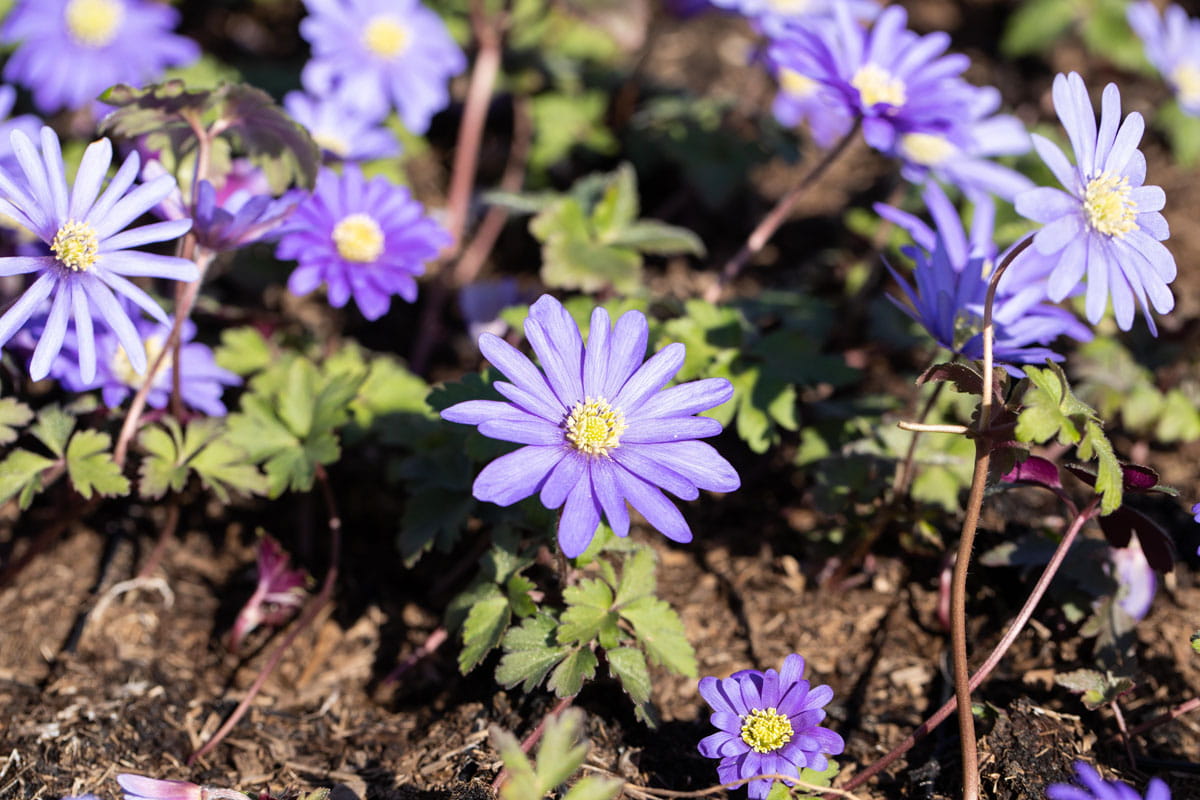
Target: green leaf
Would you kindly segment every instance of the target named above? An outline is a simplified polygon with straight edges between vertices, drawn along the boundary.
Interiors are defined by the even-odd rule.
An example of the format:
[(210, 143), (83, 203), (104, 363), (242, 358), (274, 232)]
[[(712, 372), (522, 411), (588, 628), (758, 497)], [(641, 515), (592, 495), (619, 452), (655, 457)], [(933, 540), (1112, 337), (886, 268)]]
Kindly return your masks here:
[(18, 439), (18, 429), (27, 425), (34, 416), (32, 410), (24, 404), (11, 397), (0, 399), (0, 445), (6, 445)]
[(458, 657), (458, 665), (461, 673), (465, 675), (480, 663), (492, 649), (499, 645), (511, 619), (511, 608), (508, 598), (496, 587), (492, 585), (487, 595), (472, 604), (462, 629), (463, 648)]
[(1107, 515), (1116, 510), (1122, 504), (1123, 484), (1123, 471), (1111, 445), (1099, 423), (1089, 419), (1085, 424), (1085, 435), (1078, 447), (1079, 456), (1086, 460), (1096, 459), (1098, 463), (1095, 490), (1101, 497), (1101, 515)]
[(120, 467), (115, 463), (110, 452), (111, 438), (108, 434), (93, 430), (80, 430), (72, 437), (66, 451), (67, 471), (73, 486), (84, 498), (90, 498), (95, 493), (105, 496), (127, 495), (130, 490), (130, 482), (122, 475)]
[(1185, 393), (1178, 389), (1172, 389), (1166, 393), (1154, 435), (1160, 442), (1169, 443), (1177, 442), (1189, 443), (1200, 439), (1200, 413)]
[(51, 405), (42, 409), (38, 414), (37, 420), (30, 428), (31, 433), (49, 449), (56, 457), (63, 458), (68, 440), (76, 424), (75, 418), (61, 409), (56, 405)]
[[(230, 440), (228, 431), (221, 426), (220, 432), (212, 438), (206, 438), (204, 446), (192, 456), (189, 463), (199, 476), (204, 487), (215, 494), (222, 503), (229, 502), (231, 489), (249, 495), (265, 495), (268, 491), (267, 477), (257, 469), (245, 450)], [(202, 421), (197, 421), (189, 424), (188, 433), (192, 435), (192, 428)], [(206, 437), (203, 426), (196, 434), (202, 437)]]
[(273, 356), (269, 342), (256, 328), (249, 326), (225, 329), (221, 333), (221, 343), (215, 350), (214, 355), (217, 365), (242, 376), (246, 376), (264, 369), (270, 364)]
[[(825, 770), (819, 772), (809, 768), (801, 769), (799, 777), (807, 785), (822, 787), (830, 787), (840, 768), (836, 761), (832, 759), (827, 759), (829, 763)], [(805, 792), (799, 792), (794, 796), (794, 800), (823, 800), (824, 794), (820, 792), (813, 793)]]
[(1200, 631), (1192, 634), (1190, 638), (1190, 643), (1192, 648), (1194, 652), (1200, 654)]
[(562, 800), (611, 800), (620, 793), (624, 785), (623, 781), (618, 779), (598, 776), (586, 776), (573, 784)]
[(538, 780), (531, 762), (522, 749), (520, 742), (510, 733), (492, 725), (490, 732), (492, 746), (499, 754), (508, 774), (508, 779), (501, 788), (500, 795), (504, 800), (541, 800), (545, 793)]
[(34, 496), (42, 490), (41, 476), (43, 471), (55, 464), (55, 460), (21, 449), (17, 449), (8, 454), (0, 464), (0, 504), (19, 494), (19, 505), (22, 510), (28, 508)]
[(525, 692), (531, 691), (541, 683), (549, 672), (567, 653), (567, 648), (556, 644), (554, 635), (557, 628), (557, 621), (548, 614), (540, 613), (524, 620), (520, 626), (509, 629), (502, 641), (504, 652), (495, 674), (496, 681), (507, 689), (520, 684)]
[(603, 154), (611, 152), (617, 148), (617, 140), (604, 124), (603, 117), (608, 104), (608, 95), (600, 90), (575, 94), (544, 92), (533, 96), (531, 109), (534, 135), (529, 160), (532, 171), (541, 172), (565, 158), (577, 147), (587, 148)]
[(554, 669), (547, 683), (547, 687), (556, 693), (557, 697), (564, 698), (578, 694), (584, 681), (594, 678), (598, 660), (593, 651), (586, 647), (581, 647), (569, 653)]
[(670, 225), (654, 220), (644, 220), (633, 223), (609, 236), (606, 240), (608, 244), (637, 251), (644, 254), (664, 255), (687, 254), (703, 257), (707, 252), (703, 241), (691, 229)]
[(1157, 126), (1165, 131), (1176, 161), (1183, 167), (1191, 167), (1200, 162), (1200, 118), (1192, 116), (1183, 111), (1177, 101), (1173, 100), (1161, 106), (1155, 119)]
[(656, 562), (654, 551), (648, 547), (642, 547), (625, 557), (613, 604), (617, 606), (622, 606), (639, 599), (653, 595), (656, 588)]
[(177, 422), (172, 417), (165, 417), (162, 425), (147, 425), (138, 436), (138, 444), (146, 453), (142, 459), (139, 471), (139, 491), (142, 496), (149, 499), (161, 498), (169, 488), (177, 493), (185, 486), (189, 472), (187, 461), (188, 454), (183, 443), (183, 435)]
[(1081, 699), (1088, 710), (1095, 710), (1114, 701), (1122, 695), (1134, 688), (1134, 683), (1129, 677), (1115, 676), (1110, 672), (1102, 672), (1091, 669), (1080, 669), (1065, 673), (1055, 674), (1055, 682), (1059, 685), (1081, 694)]
[(622, 248), (596, 244), (588, 240), (563, 235), (549, 239), (543, 248), (542, 281), (551, 287), (581, 290), (585, 292), (596, 292), (608, 286), (620, 293), (631, 293), (637, 290), (641, 279), (642, 258), (637, 252)]
[(622, 163), (614, 174), (592, 214), (592, 226), (600, 241), (611, 243), (611, 237), (619, 234), (637, 219), (640, 209), (636, 174), (631, 164)]
[(1076, 19), (1076, 3), (1072, 0), (1027, 0), (1016, 9), (1009, 19), (1000, 44), (1001, 51), (1008, 59), (1042, 52), (1066, 32)]
[(683, 625), (678, 615), (665, 601), (652, 596), (638, 599), (620, 608), (620, 615), (633, 626), (635, 636), (653, 663), (663, 665), (675, 673), (688, 677), (697, 677), (697, 665), (694, 651), (687, 640)]
[(588, 750), (588, 743), (583, 738), (584, 713), (578, 709), (567, 709), (563, 713), (548, 717), (537, 756), (535, 771), (542, 793), (551, 791), (563, 783), (582, 766)]
[(611, 674), (620, 681), (622, 687), (638, 707), (648, 703), (651, 695), (652, 685), (645, 657), (641, 650), (633, 647), (621, 647), (607, 650), (605, 654)]
[(295, 359), (291, 364), (286, 376), (285, 390), (278, 396), (278, 416), (296, 438), (303, 439), (313, 431), (313, 422), (320, 375), (315, 365), (306, 359)]
[(557, 635), (560, 644), (587, 643), (600, 634), (601, 630), (607, 627), (615, 627), (617, 617), (611, 611), (613, 596), (611, 589), (602, 581), (595, 579), (585, 579), (576, 585), (567, 587), (562, 594), (568, 606), (563, 613)]

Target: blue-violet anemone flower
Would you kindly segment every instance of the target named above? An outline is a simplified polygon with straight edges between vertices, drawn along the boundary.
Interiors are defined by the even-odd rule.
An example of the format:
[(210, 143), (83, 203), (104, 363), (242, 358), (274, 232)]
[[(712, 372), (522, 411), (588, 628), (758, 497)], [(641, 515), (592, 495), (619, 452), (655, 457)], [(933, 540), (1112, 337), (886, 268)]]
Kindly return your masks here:
[(1077, 761), (1075, 767), (1079, 782), (1084, 785), (1080, 787), (1069, 784), (1053, 784), (1046, 789), (1046, 797), (1050, 800), (1171, 800), (1170, 788), (1161, 779), (1155, 778), (1148, 783), (1144, 796), (1125, 783), (1117, 780), (1105, 781), (1096, 769), (1085, 762)]
[(85, 107), (107, 88), (120, 82), (139, 86), (159, 77), (167, 67), (187, 64), (197, 59), (200, 51), (196, 42), (171, 32), (178, 22), (179, 12), (167, 4), (142, 0), (18, 0), (0, 30), (0, 41), (17, 46), (4, 68), (3, 78), (31, 89), (35, 106), (44, 113)]
[(360, 161), (394, 157), (401, 152), (400, 144), (392, 132), (379, 124), (377, 120), (363, 114), (348, 104), (338, 95), (315, 97), (300, 91), (293, 91), (284, 96), (284, 109), (301, 125), (306, 128), (325, 156), (326, 160), (339, 161)]
[(1168, 285), (1176, 276), (1175, 258), (1161, 242), (1169, 237), (1168, 223), (1159, 211), (1165, 206), (1165, 194), (1159, 186), (1145, 186), (1146, 160), (1137, 148), (1145, 126), (1141, 115), (1133, 111), (1121, 122), (1120, 95), (1115, 83), (1104, 89), (1099, 129), (1084, 81), (1077, 73), (1056, 76), (1053, 87), (1054, 105), (1075, 153), (1074, 166), (1053, 142), (1033, 134), (1034, 147), (1064, 188), (1038, 187), (1018, 195), (1014, 203), (1018, 213), (1044, 226), (1034, 235), (1033, 246), (1023, 253), (1013, 268), (1048, 272), (1048, 297), (1056, 302), (1071, 294), (1086, 274), (1086, 316), (1094, 325), (1104, 316), (1110, 295), (1117, 324), (1123, 331), (1131, 328), (1136, 305), (1140, 305), (1152, 334), (1157, 332), (1149, 307), (1162, 314), (1171, 310), (1175, 302)]
[(336, 93), (344, 103), (359, 108), (366, 116), (380, 121), (394, 107), (407, 128), (416, 134), (424, 134), (434, 113), (449, 105), (449, 79), (466, 69), (466, 58), (437, 15), (417, 0), (304, 0), (311, 14), (300, 23), (300, 33), (312, 44), (312, 58), (301, 73), (305, 89), (321, 98)]
[(124, 800), (251, 800), (246, 794), (234, 790), (198, 785), (187, 781), (156, 779), (145, 776), (124, 773), (117, 775), (117, 780), (124, 792)]
[(1182, 7), (1171, 3), (1161, 14), (1153, 1), (1141, 0), (1130, 5), (1126, 11), (1130, 25), (1144, 43), (1146, 57), (1171, 86), (1183, 111), (1193, 116), (1200, 116), (1200, 19), (1191, 18)]
[(792, 25), (804, 25), (830, 19), (836, 6), (844, 6), (853, 18), (865, 21), (873, 20), (880, 13), (881, 7), (875, 0), (710, 0), (713, 6), (729, 10), (746, 17), (770, 37)]
[(448, 232), (424, 213), (422, 205), (412, 198), (407, 188), (396, 186), (380, 175), (367, 182), (356, 165), (348, 164), (341, 176), (326, 167), (320, 171), (313, 194), (298, 206), (283, 231), (275, 254), (282, 259), (297, 259), (299, 264), (288, 280), (288, 290), (301, 296), (327, 283), (329, 303), (337, 308), (345, 305), (352, 295), (365, 318), (375, 321), (388, 310), (392, 294), (412, 303), (418, 294), (415, 276), (423, 274), (426, 262), (432, 260), (451, 241)]
[(165, 324), (166, 314), (147, 293), (131, 282), (128, 277), (159, 277), (191, 282), (200, 278), (196, 265), (185, 259), (126, 249), (176, 239), (191, 229), (190, 219), (159, 222), (125, 231), (126, 226), (160, 202), (175, 188), (174, 178), (165, 175), (132, 189), (139, 167), (139, 156), (131, 154), (100, 193), (112, 156), (111, 143), (105, 138), (92, 143), (84, 152), (71, 190), (67, 185), (59, 140), (49, 128), (41, 129), (41, 154), (21, 131), (12, 133), (12, 145), (25, 179), (19, 182), (0, 169), (0, 213), (12, 218), (48, 244), (52, 255), (0, 257), (0, 276), (35, 274), (39, 275), (0, 318), (0, 347), (4, 344), (53, 296), (44, 330), (33, 353), (29, 374), (37, 381), (46, 376), (63, 343), (70, 318), (74, 321), (81, 377), (88, 382), (96, 375), (96, 349), (92, 311), (94, 307), (125, 349), (134, 372), (146, 370), (146, 355), (140, 335), (114, 291)]
[[(108, 331), (99, 331), (94, 339), (98, 362), (96, 374), (92, 380), (84, 380), (72, 352), (78, 348), (74, 337), (68, 332), (61, 355), (52, 363), (50, 374), (71, 391), (78, 392), (100, 389), (103, 402), (108, 408), (119, 408), (129, 395), (139, 390), (143, 382), (142, 376), (133, 370), (129, 357), (116, 336)], [(207, 345), (191, 341), (196, 331), (195, 325), (189, 320), (182, 326), (180, 356), (180, 392), (183, 403), (210, 416), (223, 416), (228, 412), (221, 398), (226, 387), (239, 385), (243, 382), (239, 376), (217, 365), (212, 351)], [(168, 338), (172, 325), (132, 315), (135, 327), (145, 347), (149, 364), (158, 358)], [(147, 405), (159, 409), (167, 407), (173, 387), (175, 362), (169, 353), (164, 365), (157, 374), (147, 396)]]
[[(889, 294), (889, 298), (923, 327), (943, 347), (972, 359), (982, 359), (982, 321), (991, 268), (997, 263), (997, 249), (993, 239), (994, 205), (991, 198), (983, 195), (976, 200), (970, 233), (966, 232), (958, 212), (938, 184), (928, 184), (923, 195), (936, 226), (936, 232), (917, 217), (879, 203), (875, 211), (908, 232), (917, 246), (902, 249), (914, 262), (914, 287), (887, 265), (909, 302), (906, 306)], [(1040, 363), (1048, 359), (1059, 361), (1063, 358), (1047, 346), (1063, 334), (1084, 342), (1092, 338), (1092, 331), (1065, 309), (1046, 303), (1044, 280), (1020, 284), (1001, 282), (993, 307), (995, 359), (1004, 363)]]
[[(824, 708), (833, 698), (833, 690), (827, 685), (811, 687), (809, 681), (802, 679), (805, 663), (799, 654), (789, 654), (779, 671), (742, 670), (724, 679), (705, 677), (699, 681), (699, 692), (714, 710), (710, 720), (719, 730), (700, 741), (698, 749), (705, 757), (721, 759), (717, 769), (720, 782), (726, 783), (770, 773), (799, 777), (800, 770), (807, 768), (820, 772), (828, 768), (827, 756), (842, 754), (845, 742), (838, 733), (818, 725), (827, 717)], [(750, 799), (761, 800), (768, 795), (772, 781), (760, 778), (747, 785)]]
[(626, 501), (669, 539), (688, 542), (693, 535), (681, 512), (659, 491), (663, 488), (685, 501), (697, 498), (699, 489), (728, 493), (741, 485), (735, 470), (710, 445), (694, 440), (719, 434), (723, 428), (717, 420), (694, 415), (724, 403), (733, 395), (732, 385), (722, 378), (704, 379), (660, 391), (682, 366), (686, 350), (682, 344), (669, 344), (644, 363), (649, 325), (641, 312), (629, 311), (612, 324), (604, 308), (593, 310), (586, 348), (576, 323), (557, 300), (545, 294), (531, 306), (524, 330), (545, 372), (539, 372), (525, 356), (498, 337), (485, 333), (479, 337), (480, 352), (512, 382), (497, 381), (494, 388), (511, 402), (476, 400), (463, 402), (443, 410), (443, 419), (476, 426), (483, 435), (525, 446), (490, 463), (478, 474), (472, 490), (477, 499), (507, 506), (538, 492), (546, 508), (564, 507), (557, 532), (564, 555), (576, 558), (588, 547), (603, 514), (617, 536), (627, 536), (630, 524)]

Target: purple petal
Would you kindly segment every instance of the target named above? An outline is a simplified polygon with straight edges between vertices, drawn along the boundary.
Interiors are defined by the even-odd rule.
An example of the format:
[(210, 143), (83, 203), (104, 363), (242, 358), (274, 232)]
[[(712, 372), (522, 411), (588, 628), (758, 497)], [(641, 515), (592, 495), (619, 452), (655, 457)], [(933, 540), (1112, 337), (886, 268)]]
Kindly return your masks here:
[(622, 538), (628, 535), (630, 522), (626, 501), (617, 484), (616, 473), (620, 468), (608, 459), (596, 459), (591, 467), (590, 474), (595, 495), (600, 503), (606, 518), (615, 535)]
[(591, 482), (584, 480), (576, 483), (566, 500), (559, 522), (558, 539), (561, 550), (566, 557), (575, 558), (584, 552), (591, 541), (600, 522), (600, 512), (591, 488)]
[(692, 533), (681, 513), (659, 490), (640, 478), (625, 470), (617, 474), (618, 486), (630, 504), (657, 530), (674, 541), (685, 543), (692, 541)]
[(614, 398), (645, 358), (648, 338), (648, 324), (644, 315), (637, 311), (628, 311), (618, 319), (611, 336), (604, 388), (602, 396), (606, 398)]
[(686, 348), (681, 343), (672, 343), (662, 349), (643, 364), (625, 383), (616, 397), (612, 400), (612, 404), (623, 411), (627, 418), (649, 399), (651, 394), (660, 390), (678, 371), (682, 365), (686, 354)]
[(539, 359), (545, 372), (547, 381), (557, 397), (568, 408), (584, 399), (582, 377), (583, 343), (577, 325), (560, 303), (549, 295), (544, 295), (530, 307), (530, 313), (525, 323), (526, 336)]
[(71, 303), (72, 287), (70, 282), (64, 282), (55, 294), (47, 319), (34, 351), (30, 366), (30, 376), (34, 381), (45, 378), (55, 357), (60, 352), (65, 335)]
[(43, 302), (50, 294), (59, 281), (54, 271), (46, 271), (29, 286), (16, 302), (11, 305), (0, 318), (0, 345), (5, 344), (28, 320), (40, 307)]
[[(561, 446), (564, 440), (562, 430), (539, 417), (522, 412), (510, 406), (514, 415), (501, 420), (489, 420), (479, 424), (477, 430), (483, 435), (500, 440), (529, 445)], [(516, 413), (522, 418), (515, 418)]]
[(531, 495), (540, 490), (542, 483), (550, 471), (566, 453), (562, 447), (527, 446), (498, 458), (491, 462), (481, 470), (473, 485), (473, 496), (477, 499), (503, 506), (508, 506)]
[(579, 482), (591, 480), (587, 475), (588, 457), (568, 451), (567, 454), (560, 460), (547, 477), (543, 485), (540, 496), (540, 500), (547, 509), (555, 509), (562, 505), (568, 495)]
[(698, 496), (698, 488), (684, 476), (648, 456), (641, 448), (629, 447), (618, 447), (612, 453), (613, 459), (628, 471), (684, 500), (695, 500)]
[(707, 417), (671, 417), (654, 419), (636, 419), (630, 422), (621, 436), (621, 443), (644, 443), (667, 442), (716, 436), (724, 430), (718, 421)]
[(727, 402), (733, 396), (733, 387), (728, 380), (721, 378), (708, 378), (668, 388), (650, 397), (642, 406), (638, 413), (639, 417), (685, 416), (715, 408)]
[(536, 369), (530, 360), (509, 344), (493, 334), (485, 333), (479, 337), (479, 348), (484, 357), (517, 386), (543, 399), (548, 406), (558, 405), (564, 409), (564, 417), (566, 408), (554, 395), (541, 372)]

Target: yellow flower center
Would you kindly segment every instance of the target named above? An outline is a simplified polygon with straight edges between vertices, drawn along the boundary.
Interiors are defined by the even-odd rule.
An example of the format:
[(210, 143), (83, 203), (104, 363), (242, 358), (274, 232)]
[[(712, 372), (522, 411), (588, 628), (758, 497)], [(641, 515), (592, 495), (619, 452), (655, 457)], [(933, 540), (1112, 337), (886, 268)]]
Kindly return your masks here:
[(124, 5), (118, 0), (69, 0), (64, 11), (66, 24), (69, 34), (77, 43), (89, 47), (98, 48), (108, 45), (115, 37), (125, 14)]
[(901, 136), (899, 148), (902, 155), (908, 160), (914, 163), (925, 166), (937, 166), (957, 154), (957, 147), (944, 137), (935, 134), (921, 133), (911, 133)]
[(378, 223), (368, 214), (356, 213), (343, 218), (333, 229), (332, 238), (339, 255), (347, 261), (361, 263), (372, 263), (382, 255), (384, 248), (384, 235)]
[(768, 0), (767, 6), (773, 11), (780, 14), (799, 14), (808, 10), (811, 5), (811, 0)]
[(576, 404), (564, 422), (566, 439), (579, 451), (592, 456), (607, 456), (610, 450), (617, 448), (620, 443), (619, 437), (627, 427), (623, 414), (603, 399), (586, 398), (585, 401)]
[(410, 35), (409, 30), (394, 17), (386, 14), (375, 16), (368, 21), (363, 34), (363, 42), (368, 49), (376, 55), (386, 60), (394, 59), (403, 53), (408, 47)]
[(86, 223), (72, 220), (63, 224), (56, 233), (50, 247), (58, 262), (65, 267), (75, 272), (84, 272), (94, 265), (98, 257), (99, 239), (94, 229)]
[(1137, 204), (1130, 198), (1131, 188), (1126, 177), (1113, 176), (1106, 171), (1088, 181), (1084, 194), (1084, 209), (1089, 225), (1095, 230), (1104, 234), (1121, 238), (1127, 233), (1137, 228)]
[(818, 85), (816, 81), (790, 68), (783, 68), (779, 75), (779, 80), (782, 90), (787, 94), (799, 97), (807, 97), (813, 94), (817, 89)]
[(789, 742), (795, 732), (788, 717), (778, 713), (775, 707), (764, 709), (757, 709), (742, 717), (741, 739), (757, 753), (768, 753), (779, 749)]
[(1181, 102), (1186, 105), (1190, 105), (1200, 103), (1200, 66), (1188, 63), (1179, 66), (1170, 76), (1170, 81), (1175, 87)]
[[(139, 388), (142, 384), (142, 373), (137, 372), (133, 367), (124, 348), (118, 345), (109, 365), (110, 370), (113, 376), (122, 383), (132, 388)], [(165, 343), (164, 337), (160, 335), (154, 335), (144, 341), (148, 365), (153, 365), (161, 353)], [(168, 355), (163, 367), (157, 374), (155, 384), (162, 384), (173, 365), (173, 355)]]
[(851, 81), (851, 85), (859, 91), (861, 100), (864, 106), (871, 107), (881, 103), (899, 107), (905, 104), (907, 97), (905, 83), (874, 63), (867, 63), (859, 69)]
[(349, 143), (344, 139), (334, 134), (326, 132), (322, 132), (313, 135), (314, 142), (322, 149), (331, 153), (339, 157), (344, 157), (350, 150)]

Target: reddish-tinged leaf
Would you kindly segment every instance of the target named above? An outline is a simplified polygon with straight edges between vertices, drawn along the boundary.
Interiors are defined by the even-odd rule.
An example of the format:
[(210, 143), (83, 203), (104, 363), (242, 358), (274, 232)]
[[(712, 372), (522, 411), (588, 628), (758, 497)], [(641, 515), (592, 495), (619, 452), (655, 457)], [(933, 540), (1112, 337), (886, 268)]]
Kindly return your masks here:
[(1171, 570), (1177, 557), (1176, 549), (1172, 540), (1163, 528), (1137, 510), (1124, 506), (1107, 516), (1098, 519), (1107, 540), (1113, 547), (1124, 547), (1128, 545), (1132, 535), (1136, 534), (1147, 561), (1156, 571), (1167, 572)]
[(1057, 465), (1047, 459), (1038, 456), (1030, 455), (1023, 461), (1015, 465), (1002, 479), (1007, 482), (1032, 484), (1044, 486), (1050, 488), (1062, 488), (1060, 474)]

